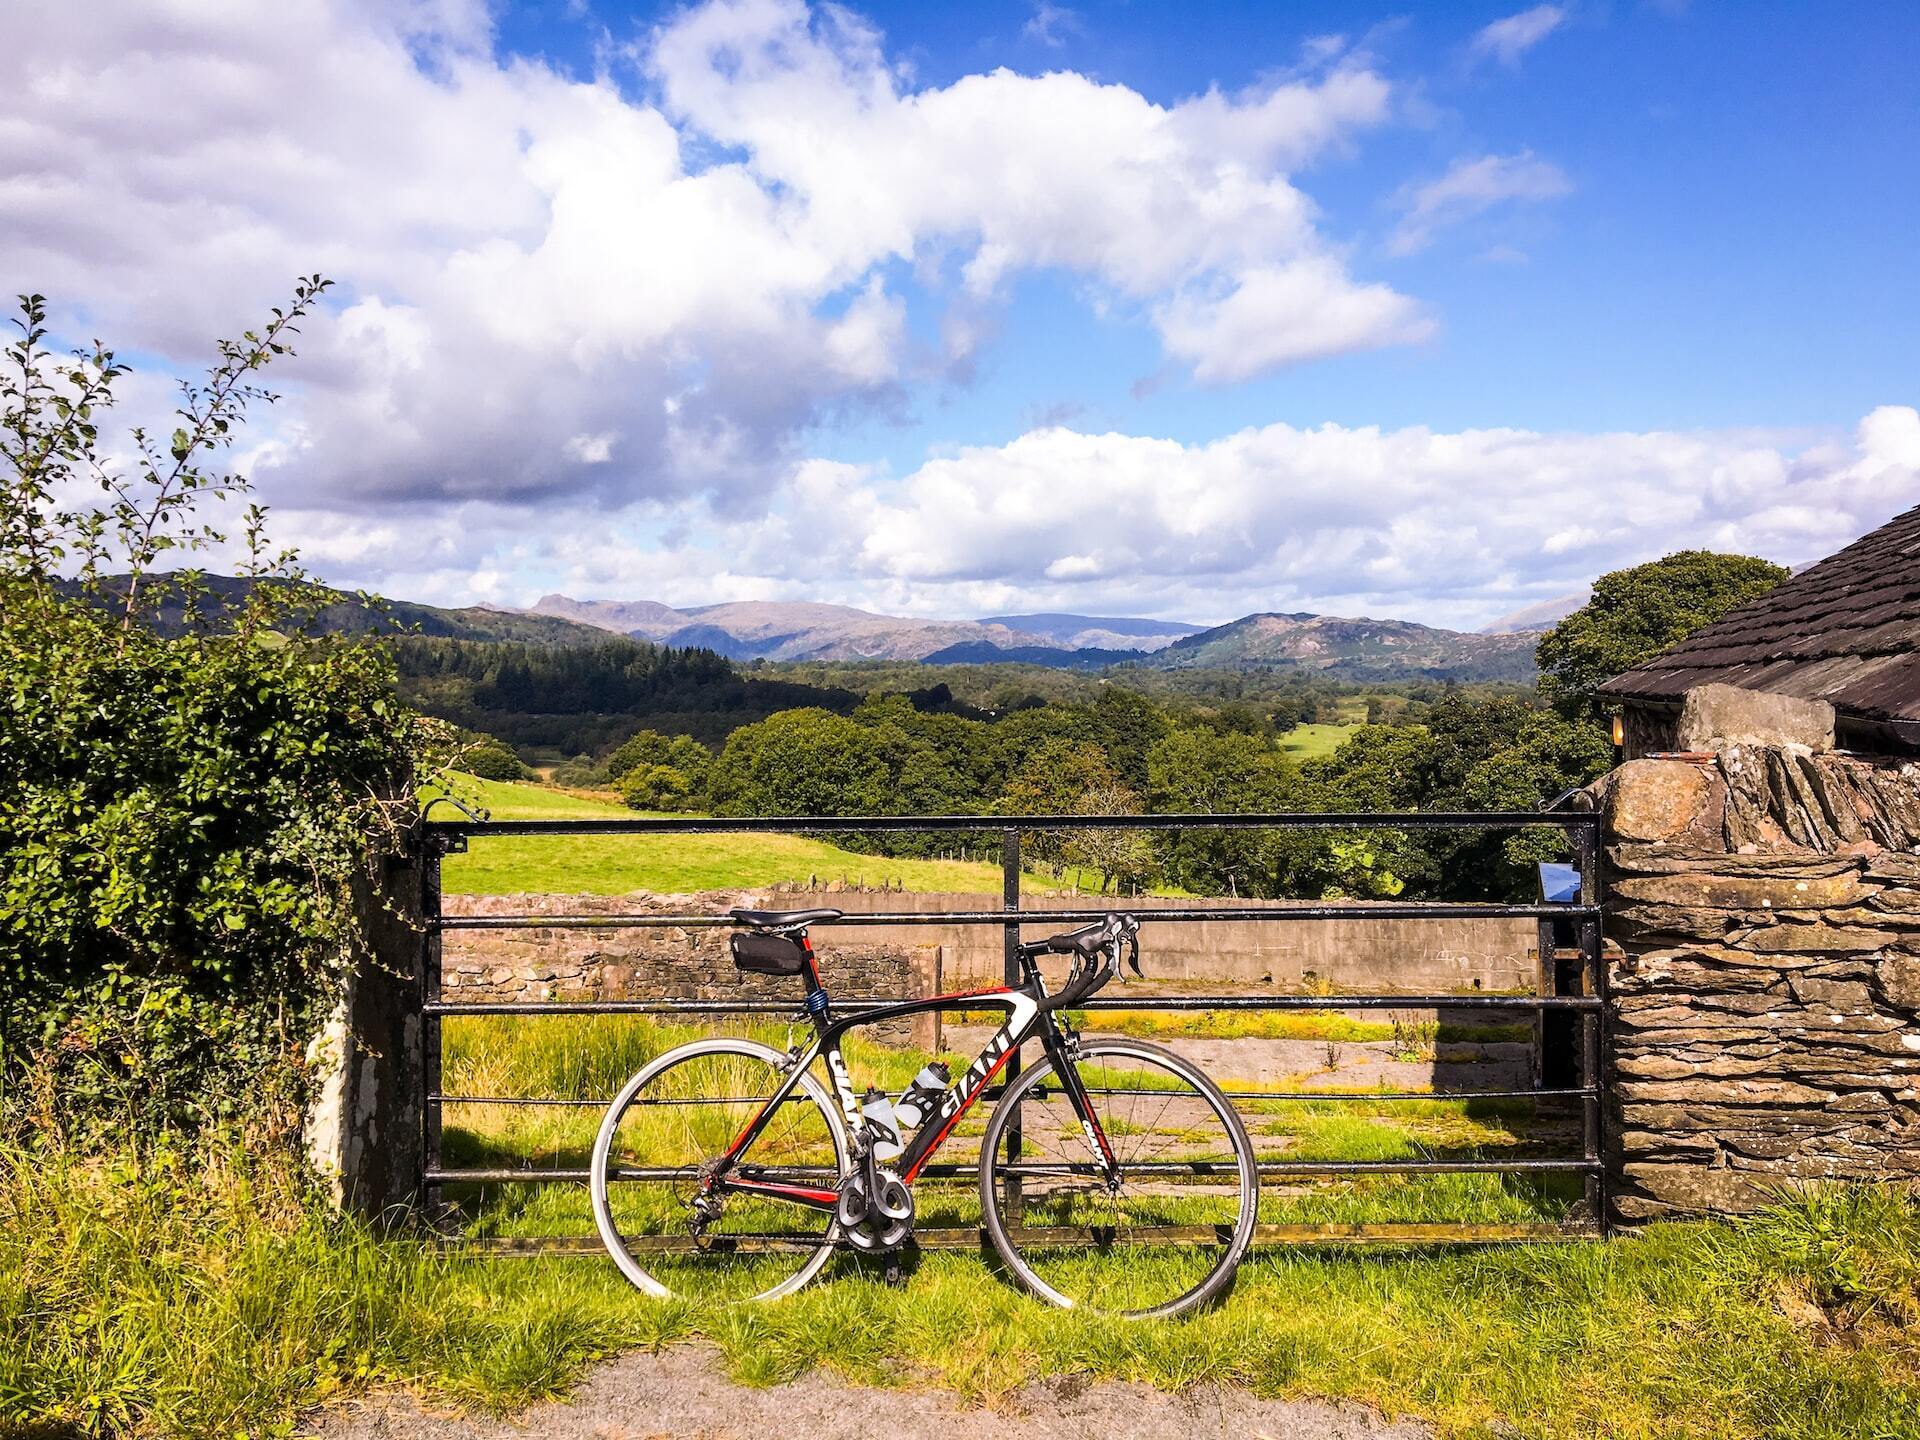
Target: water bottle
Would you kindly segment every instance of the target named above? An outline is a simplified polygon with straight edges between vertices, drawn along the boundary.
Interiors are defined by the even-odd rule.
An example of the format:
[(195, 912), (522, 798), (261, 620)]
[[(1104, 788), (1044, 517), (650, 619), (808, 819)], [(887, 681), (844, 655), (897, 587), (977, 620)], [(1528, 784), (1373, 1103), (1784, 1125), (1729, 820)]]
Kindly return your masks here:
[(906, 1137), (926, 1120), (950, 1083), (949, 1068), (937, 1061), (922, 1068), (897, 1101), (874, 1089), (869, 1089), (861, 1104), (861, 1115), (866, 1124), (875, 1159), (883, 1163), (893, 1161), (904, 1152)]
[(935, 1105), (950, 1084), (950, 1072), (943, 1063), (936, 1061), (924, 1066), (900, 1097), (894, 1112), (901, 1122), (903, 1131), (917, 1129), (932, 1112)]
[(905, 1132), (911, 1128), (897, 1112), (893, 1101), (881, 1091), (870, 1088), (863, 1097), (860, 1112), (865, 1125), (874, 1158), (883, 1163), (892, 1161), (903, 1153)]

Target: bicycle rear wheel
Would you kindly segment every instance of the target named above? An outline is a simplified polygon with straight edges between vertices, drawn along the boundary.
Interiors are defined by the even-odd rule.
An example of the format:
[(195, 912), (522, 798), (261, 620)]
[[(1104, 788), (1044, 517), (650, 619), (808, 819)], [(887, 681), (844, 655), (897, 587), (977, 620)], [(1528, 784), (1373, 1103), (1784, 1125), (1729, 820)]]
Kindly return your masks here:
[(1139, 1317), (1175, 1315), (1223, 1294), (1252, 1238), (1257, 1216), (1257, 1168), (1243, 1123), (1211, 1080), (1175, 1053), (1147, 1043), (1117, 1038), (1084, 1042), (1073, 1066), (1120, 1171), (1118, 1187), (1109, 1187), (1093, 1137), (1075, 1112), (1051, 1059), (1024, 1073), (999, 1101), (982, 1142), (981, 1193), (987, 1231), (1001, 1258), (1026, 1287), (1053, 1304)]
[[(835, 1235), (830, 1212), (769, 1196), (728, 1193), (700, 1205), (702, 1176), (724, 1155), (782, 1084), (785, 1055), (745, 1039), (717, 1038), (683, 1045), (657, 1058), (634, 1076), (610, 1104), (595, 1141), (590, 1184), (595, 1221), (608, 1251), (627, 1278), (649, 1294), (717, 1304), (782, 1296), (807, 1283), (831, 1257)], [(738, 1161), (735, 1175), (831, 1193), (846, 1170), (847, 1142), (842, 1121), (814, 1076), (804, 1074), (779, 1111)]]

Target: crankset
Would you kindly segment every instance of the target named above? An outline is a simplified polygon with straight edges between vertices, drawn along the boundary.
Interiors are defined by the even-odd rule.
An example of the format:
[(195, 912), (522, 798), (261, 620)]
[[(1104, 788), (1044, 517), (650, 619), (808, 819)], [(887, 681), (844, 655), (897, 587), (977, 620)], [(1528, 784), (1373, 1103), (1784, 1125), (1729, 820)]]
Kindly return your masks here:
[(910, 1238), (915, 1207), (911, 1191), (891, 1168), (875, 1166), (871, 1185), (866, 1174), (856, 1171), (846, 1177), (840, 1185), (834, 1214), (843, 1240), (856, 1250), (869, 1253), (897, 1249)]

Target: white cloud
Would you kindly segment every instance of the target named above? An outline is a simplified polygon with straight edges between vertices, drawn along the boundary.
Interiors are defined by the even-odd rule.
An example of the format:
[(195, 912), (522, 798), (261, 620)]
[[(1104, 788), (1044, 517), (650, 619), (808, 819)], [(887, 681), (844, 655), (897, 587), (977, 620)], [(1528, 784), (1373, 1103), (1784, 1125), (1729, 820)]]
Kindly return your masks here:
[(1563, 25), (1568, 17), (1564, 5), (1542, 4), (1488, 24), (1476, 34), (1469, 48), (1476, 57), (1493, 57), (1508, 65), (1515, 65), (1525, 53)]
[[(954, 617), (1027, 609), (1150, 614), (1212, 622), (1266, 609), (1393, 617), (1472, 628), (1530, 603), (1572, 592), (1599, 573), (1695, 545), (1795, 563), (1820, 558), (1920, 500), (1920, 411), (1891, 405), (1869, 413), (1848, 438), (1745, 431), (1597, 433), (1268, 425), (1201, 443), (1053, 427), (935, 457), (899, 478), (879, 468), (818, 459), (793, 467), (769, 512), (721, 524), (641, 506), (600, 515), (593, 524), (481, 503), (426, 509), (375, 527), (326, 513), (281, 516), (327, 576), (444, 604), (491, 598), (521, 604), (546, 591), (691, 604), (746, 598), (825, 599), (896, 613)], [(516, 577), (506, 591), (480, 592), (468, 578), (477, 570)]]
[(1509, 156), (1490, 155), (1456, 160), (1442, 177), (1404, 189), (1398, 199), (1403, 215), (1388, 241), (1388, 251), (1398, 255), (1412, 254), (1428, 246), (1437, 230), (1468, 220), (1496, 206), (1508, 202), (1542, 202), (1569, 194), (1572, 186), (1560, 167), (1535, 157), (1530, 150)]
[[(1412, 301), (1347, 273), (1291, 172), (1389, 114), (1390, 86), (1361, 60), (1340, 61), (1230, 97), (1213, 91), (1171, 106), (1070, 72), (969, 74), (945, 86), (917, 86), (851, 11), (792, 0), (719, 0), (679, 12), (611, 65), (640, 65), (652, 100), (634, 100), (609, 75), (583, 82), (538, 61), (497, 56), (484, 0), (297, 0), (237, 8), (189, 0), (104, 0), (99, 6), (33, 5), (0, 8), (0, 263), (11, 284), (53, 295), (74, 330), (182, 359), (263, 312), (299, 273), (320, 269), (343, 282), (334, 314), (311, 323), (269, 463), (275, 494), (356, 507), (421, 500), (622, 503), (708, 494), (736, 509), (773, 484), (823, 413), (898, 403), (903, 385), (963, 369), (1015, 277), (1041, 269), (1073, 272), (1092, 301), (1160, 330), (1169, 351), (1209, 381), (1418, 336)], [(946, 351), (910, 342), (903, 276), (930, 285)], [(606, 454), (572, 440), (618, 433)]]
[(739, 554), (779, 576), (778, 555), (834, 554), (846, 595), (950, 614), (974, 613), (1008, 590), (1032, 604), (1081, 611), (1112, 604), (1213, 621), (1254, 610), (1302, 608), (1478, 623), (1528, 600), (1563, 593), (1599, 572), (1695, 544), (1797, 562), (1822, 556), (1920, 499), (1920, 411), (1895, 405), (1871, 412), (1846, 444), (1740, 431), (1558, 434), (1506, 429), (1458, 431), (1269, 425), (1194, 446), (1148, 437), (1042, 428), (1002, 446), (964, 448), (896, 481), (853, 467), (812, 464), (795, 479), (795, 498)]
[(1082, 33), (1085, 26), (1078, 12), (1066, 7), (1053, 4), (1048, 0), (1036, 0), (1032, 14), (1021, 30), (1024, 36), (1046, 46), (1056, 48), (1062, 46), (1070, 35)]
[(569, 457), (583, 464), (594, 465), (607, 463), (612, 459), (614, 446), (618, 436), (616, 432), (608, 431), (595, 434), (582, 434), (571, 437), (562, 448)]

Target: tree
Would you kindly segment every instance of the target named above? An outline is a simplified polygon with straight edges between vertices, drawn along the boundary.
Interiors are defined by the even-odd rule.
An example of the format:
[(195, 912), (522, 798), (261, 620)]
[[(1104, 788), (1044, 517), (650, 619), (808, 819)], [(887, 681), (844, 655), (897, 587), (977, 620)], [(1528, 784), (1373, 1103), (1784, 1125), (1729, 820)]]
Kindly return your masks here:
[(616, 787), (624, 804), (636, 810), (650, 811), (681, 812), (699, 808), (694, 788), (685, 772), (675, 766), (664, 764), (642, 764), (629, 769), (618, 781)]
[[(1268, 741), (1249, 735), (1183, 727), (1157, 742), (1148, 753), (1149, 797), (1156, 812), (1217, 814), (1283, 811), (1298, 805), (1299, 776), (1292, 762)], [(1200, 893), (1226, 893), (1251, 897), (1277, 894), (1286, 849), (1270, 831), (1196, 829), (1185, 832), (1161, 832), (1156, 836), (1162, 869), (1174, 883)]]
[(886, 763), (878, 752), (873, 729), (823, 709), (807, 708), (780, 712), (763, 721), (735, 730), (712, 766), (708, 780), (709, 797), (715, 814), (824, 816), (889, 813), (893, 798)]
[[(996, 807), (1005, 815), (1068, 815), (1082, 812), (1088, 797), (1116, 797), (1130, 793), (1098, 745), (1056, 736), (1037, 745), (1007, 782)], [(1057, 877), (1070, 855), (1070, 842), (1066, 831), (1042, 830), (1022, 834), (1022, 850), (1035, 862), (1049, 865)]]
[[(698, 798), (704, 793), (713, 759), (712, 753), (698, 741), (689, 736), (669, 736), (653, 729), (642, 729), (617, 748), (608, 759), (605, 769), (628, 804), (643, 809), (676, 809), (697, 808)], [(673, 805), (650, 803), (638, 804), (627, 796), (626, 778), (637, 770), (657, 770), (664, 768), (676, 772), (679, 796), (686, 804)], [(636, 793), (644, 792), (644, 785), (636, 785)]]
[(1541, 695), (1567, 718), (1593, 717), (1597, 686), (1666, 649), (1788, 577), (1788, 569), (1751, 556), (1695, 550), (1674, 553), (1656, 561), (1609, 573), (1596, 580), (1590, 601), (1547, 632), (1536, 649)]

